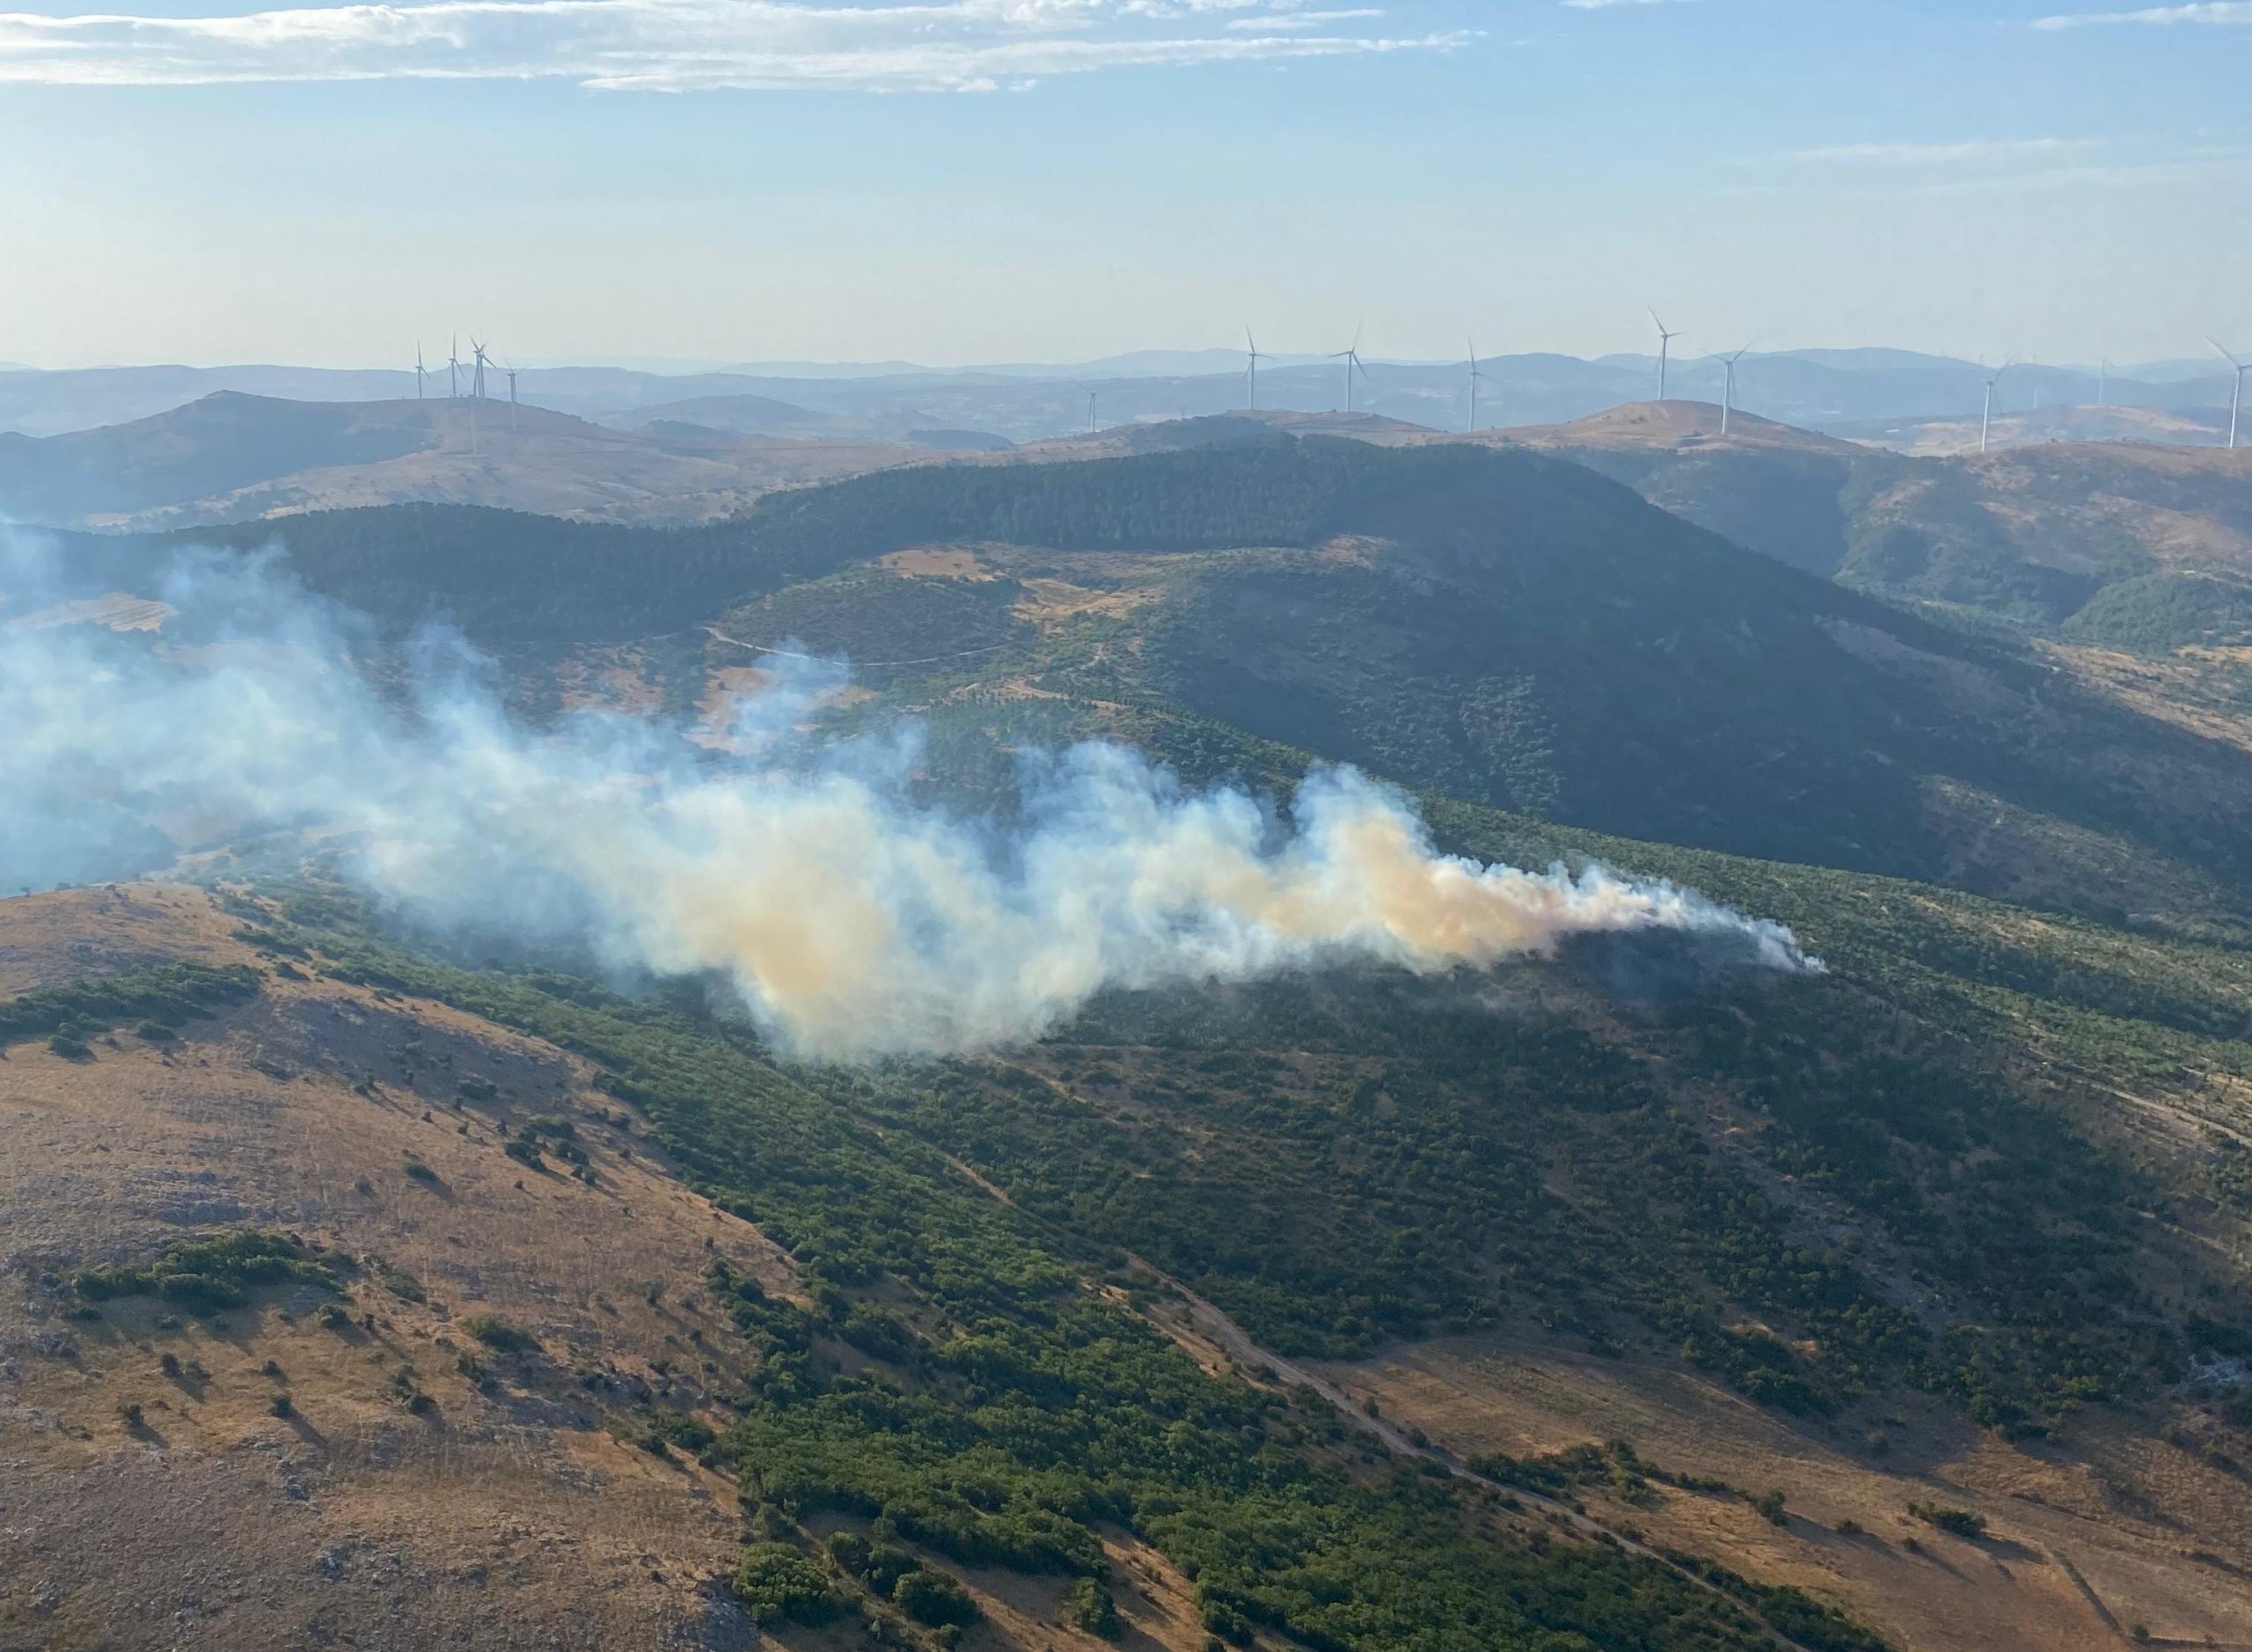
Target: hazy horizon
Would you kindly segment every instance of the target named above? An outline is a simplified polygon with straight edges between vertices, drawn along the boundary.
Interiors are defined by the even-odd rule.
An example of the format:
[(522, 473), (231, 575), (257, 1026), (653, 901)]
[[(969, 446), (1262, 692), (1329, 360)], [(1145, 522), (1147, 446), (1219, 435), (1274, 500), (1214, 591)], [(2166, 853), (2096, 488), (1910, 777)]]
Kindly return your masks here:
[[(1121, 377), (1220, 376), (1244, 371), (1243, 345), (1140, 346), (1093, 357), (971, 361), (837, 359), (764, 360), (566, 354), (551, 358), (508, 357), (519, 373), (602, 370), (680, 377), (717, 376), (808, 379), (976, 374), (1042, 376), (1101, 369)], [(2146, 370), (2225, 379), (2228, 370), (2217, 355), (2187, 351), (2144, 360), (2042, 360), (2021, 355), (2004, 363), (1894, 343), (1868, 345), (1805, 344), (1749, 349), (1745, 362), (1857, 355), (1914, 356), (1934, 363), (2093, 375), (2104, 370), (2123, 380)], [(50, 364), (0, 357), (0, 372), (67, 373), (183, 370), (200, 373), (262, 370), (333, 374), (414, 373), (411, 348), (408, 360), (309, 361), (276, 359), (194, 360), (182, 356)], [(1546, 357), (1594, 365), (1656, 366), (1656, 351), (1619, 350), (1588, 355), (1534, 347), (1492, 350), (1477, 341), (1481, 363)], [(1272, 348), (1260, 341), (1260, 372), (1334, 367), (1332, 353)], [(1466, 355), (1391, 354), (1364, 346), (1358, 353), (1370, 364), (1411, 369), (1459, 367)], [(1710, 362), (1715, 353), (1685, 347), (1678, 334), (1674, 366), (1692, 372)], [(424, 346), (423, 363), (433, 382), (446, 370), (446, 357)], [(464, 376), (472, 367), (466, 333), (459, 362)]]

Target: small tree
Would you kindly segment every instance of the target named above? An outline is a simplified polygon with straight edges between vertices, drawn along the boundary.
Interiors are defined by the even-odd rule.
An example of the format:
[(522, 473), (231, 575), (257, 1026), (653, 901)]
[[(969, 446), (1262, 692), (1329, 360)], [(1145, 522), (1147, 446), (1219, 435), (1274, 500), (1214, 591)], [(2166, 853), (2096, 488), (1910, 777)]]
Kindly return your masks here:
[(764, 1541), (745, 1547), (733, 1577), (734, 1586), (755, 1624), (764, 1628), (793, 1622), (809, 1626), (828, 1623), (843, 1610), (815, 1564), (793, 1546)]
[(894, 1602), (915, 1621), (931, 1626), (949, 1625), (965, 1626), (976, 1621), (980, 1614), (976, 1602), (958, 1581), (946, 1574), (918, 1568), (901, 1575), (891, 1590)]
[(1108, 1639), (1117, 1639), (1122, 1626), (1113, 1594), (1099, 1579), (1083, 1576), (1074, 1583), (1066, 1600), (1066, 1613), (1071, 1622), (1086, 1632)]

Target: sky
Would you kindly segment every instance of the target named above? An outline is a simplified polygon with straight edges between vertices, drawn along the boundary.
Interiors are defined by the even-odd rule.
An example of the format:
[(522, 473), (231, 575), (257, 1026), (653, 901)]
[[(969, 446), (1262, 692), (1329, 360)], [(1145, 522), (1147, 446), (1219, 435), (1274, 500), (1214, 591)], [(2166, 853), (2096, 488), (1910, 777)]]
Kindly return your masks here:
[(1468, 336), (1485, 352), (1648, 350), (1653, 305), (1691, 350), (1879, 345), (2054, 362), (2181, 357), (2252, 333), (2252, 0), (2133, 8), (2063, 0), (429, 0), (278, 6), (254, 0), (122, 0), (101, 13), (76, 0), (0, 0), (0, 361), (52, 367), (157, 362), (399, 366), (473, 332), (519, 362), (581, 360), (1029, 362), (1239, 343), (1247, 323), (1271, 352), (1342, 350), (1360, 326), (1369, 356), (1451, 357)]

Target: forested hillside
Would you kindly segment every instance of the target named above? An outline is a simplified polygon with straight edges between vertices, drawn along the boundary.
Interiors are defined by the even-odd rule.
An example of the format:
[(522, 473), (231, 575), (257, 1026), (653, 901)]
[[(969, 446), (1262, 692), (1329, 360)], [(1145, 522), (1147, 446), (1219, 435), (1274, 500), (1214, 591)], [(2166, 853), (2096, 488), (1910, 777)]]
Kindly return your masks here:
[(1909, 457), (1810, 437), (1800, 443), (1719, 441), (1709, 422), (1686, 439), (1605, 440), (1600, 421), (1537, 433), (1532, 441), (1627, 483), (1664, 508), (1790, 565), (1885, 598), (1955, 608), (2033, 632), (2157, 654), (2187, 644), (2233, 644), (2252, 636), (2241, 615), (2252, 572), (2252, 466), (2226, 451), (2081, 442), (2048, 443), (1947, 459)]
[[(1050, 465), (900, 470), (763, 500), (738, 523), (649, 532), (431, 507), (333, 514), (153, 541), (71, 541), (89, 589), (148, 577), (135, 564), (186, 541), (281, 546), (310, 587), (369, 613), (393, 639), (430, 617), (450, 618), (534, 681), (588, 645), (647, 645), (677, 706), (703, 692), (690, 668), (711, 624), (739, 645), (806, 647), (872, 663), (976, 653), (961, 670), (994, 683), (1025, 676), (1071, 700), (1153, 698), (1400, 779), (1602, 830), (1755, 854), (1931, 878), (2105, 910), (2212, 917), (2230, 909), (2252, 869), (2252, 764), (2240, 749), (2109, 704), (2037, 655), (1918, 619), (1682, 523), (1577, 465), (1524, 453), (1271, 438), (1115, 460)], [(905, 580), (870, 566), (890, 552), (931, 545), (978, 547), (977, 578)], [(710, 654), (712, 666), (754, 663), (738, 645)]]

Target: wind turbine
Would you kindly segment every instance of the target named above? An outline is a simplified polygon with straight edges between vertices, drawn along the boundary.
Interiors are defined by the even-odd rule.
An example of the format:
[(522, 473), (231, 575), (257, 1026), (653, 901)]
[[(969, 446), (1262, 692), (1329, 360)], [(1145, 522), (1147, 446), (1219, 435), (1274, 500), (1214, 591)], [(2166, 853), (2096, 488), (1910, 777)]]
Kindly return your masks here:
[(512, 365), (504, 362), (503, 369), (508, 383), (508, 398), (510, 413), (510, 428), (512, 432), (517, 430), (517, 376), (519, 370)]
[(450, 345), (449, 371), (450, 378), (449, 399), (459, 399), (458, 370), (458, 335), (455, 335)]
[(2010, 364), (2005, 361), (1985, 382), (1979, 452), (1983, 455), (1988, 451), (1992, 413), (1995, 391), (2000, 380)]
[(1737, 364), (1751, 346), (1748, 344), (1731, 355), (1717, 355), (1713, 358), (1721, 362), (1724, 368), (1724, 382), (1720, 434), (1723, 438), (1728, 435), (1737, 387)]
[(1357, 326), (1352, 346), (1345, 352), (1333, 354), (1328, 359), (1343, 362), (1345, 365), (1345, 412), (1349, 414), (1354, 412), (1354, 382), (1356, 372), (1365, 380), (1365, 370), (1357, 355), (1357, 346), (1363, 333), (1364, 325)]
[(1248, 362), (1247, 378), (1248, 408), (1254, 413), (1257, 409), (1256, 392), (1256, 376), (1261, 355), (1257, 349), (1251, 328), (1247, 324), (1246, 329)]
[(425, 369), (422, 350), (418, 341), (415, 369), (417, 387), (417, 400), (425, 398)]
[(2097, 406), (2099, 409), (2108, 408), (2108, 377), (2109, 363), (2108, 351), (2100, 355)]
[(2227, 448), (2234, 451), (2238, 444), (2238, 426), (2245, 374), (2252, 369), (2252, 362), (2241, 361), (2209, 336), (2208, 342), (2233, 367), (2234, 376), (2231, 404)]
[(1667, 384), (1670, 356), (1670, 345), (1672, 339), (1680, 336), (1677, 332), (1669, 332), (1652, 307), (1649, 313), (1660, 335), (1661, 347), (1658, 371), (1658, 401), (1663, 404), (1667, 398)]
[(1087, 434), (1091, 436), (1096, 434), (1099, 392), (1094, 389), (1083, 384), (1079, 387), (1085, 391), (1087, 398), (1088, 415), (1087, 420)]
[(472, 349), (474, 366), (472, 395), (473, 399), (480, 401), (486, 398), (486, 369), (489, 359), (485, 344), (472, 338)]
[(1469, 372), (1468, 383), (1469, 393), (1468, 432), (1473, 434), (1479, 429), (1479, 387), (1481, 383), (1488, 381), (1489, 376), (1481, 371), (1473, 340), (1467, 340)]

